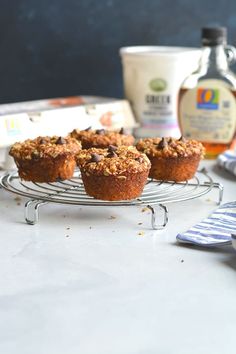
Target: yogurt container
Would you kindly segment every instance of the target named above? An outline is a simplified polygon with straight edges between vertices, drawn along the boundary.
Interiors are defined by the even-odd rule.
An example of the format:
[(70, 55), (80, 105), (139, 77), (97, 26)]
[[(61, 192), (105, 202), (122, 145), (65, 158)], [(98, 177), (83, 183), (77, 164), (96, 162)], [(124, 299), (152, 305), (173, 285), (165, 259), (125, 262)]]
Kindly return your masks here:
[(179, 137), (180, 133), (177, 118), (177, 99), (179, 88), (186, 77), (191, 73), (198, 68), (199, 60), (201, 56), (201, 49), (196, 48), (178, 47), (150, 46), (132, 46), (119, 48), (123, 67), (123, 78), (125, 95), (131, 104), (136, 118), (140, 124), (140, 128), (136, 129), (135, 134), (137, 137), (168, 136)]

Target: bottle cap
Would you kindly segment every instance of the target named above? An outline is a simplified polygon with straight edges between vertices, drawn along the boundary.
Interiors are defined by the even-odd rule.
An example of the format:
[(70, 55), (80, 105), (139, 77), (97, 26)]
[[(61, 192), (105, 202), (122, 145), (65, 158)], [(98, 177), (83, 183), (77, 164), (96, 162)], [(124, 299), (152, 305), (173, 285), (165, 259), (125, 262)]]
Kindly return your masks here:
[(203, 28), (202, 29), (202, 37), (201, 35), (202, 41), (202, 45), (205, 46), (213, 46), (222, 44), (226, 44), (227, 34), (227, 29), (224, 27), (205, 27)]

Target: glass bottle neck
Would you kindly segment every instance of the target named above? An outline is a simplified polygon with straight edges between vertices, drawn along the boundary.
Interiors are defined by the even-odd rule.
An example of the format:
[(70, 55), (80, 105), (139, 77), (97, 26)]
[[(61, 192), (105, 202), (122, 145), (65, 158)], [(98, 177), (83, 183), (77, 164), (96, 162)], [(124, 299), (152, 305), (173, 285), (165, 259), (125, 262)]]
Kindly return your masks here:
[(203, 52), (201, 60), (201, 65), (202, 67), (206, 67), (211, 70), (224, 70), (224, 71), (228, 70), (228, 63), (226, 54), (223, 45), (215, 45), (217, 46), (208, 47), (210, 46), (203, 47)]

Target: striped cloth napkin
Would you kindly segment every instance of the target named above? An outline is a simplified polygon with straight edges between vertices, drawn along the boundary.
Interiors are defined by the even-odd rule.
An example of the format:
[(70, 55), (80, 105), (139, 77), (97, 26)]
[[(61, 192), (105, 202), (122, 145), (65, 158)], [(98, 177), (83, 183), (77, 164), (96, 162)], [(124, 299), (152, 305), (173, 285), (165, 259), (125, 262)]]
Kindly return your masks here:
[(236, 177), (236, 151), (230, 150), (226, 150), (226, 151), (218, 156), (217, 161), (218, 165), (224, 168), (235, 175)]
[(179, 242), (188, 243), (200, 246), (209, 247), (213, 247), (218, 245), (222, 245), (231, 244), (231, 234), (236, 234), (236, 201), (228, 203), (221, 206), (213, 212), (210, 216), (194, 226), (187, 231), (181, 234), (178, 234), (176, 237)]

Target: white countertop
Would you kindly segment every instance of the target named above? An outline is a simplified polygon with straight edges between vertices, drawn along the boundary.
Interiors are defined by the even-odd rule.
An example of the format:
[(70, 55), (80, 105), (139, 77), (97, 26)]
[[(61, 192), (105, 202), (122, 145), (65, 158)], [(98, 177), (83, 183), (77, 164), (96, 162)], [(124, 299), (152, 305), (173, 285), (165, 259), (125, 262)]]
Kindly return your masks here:
[[(24, 205), (25, 199), (15, 200), (15, 196), (0, 189), (0, 354), (169, 354), (235, 354), (236, 306), (236, 252), (229, 246), (217, 249), (204, 249), (176, 244), (175, 238), (177, 233), (185, 230), (207, 216), (216, 207), (217, 191), (212, 191), (199, 199), (168, 205), (170, 219), (166, 228), (161, 231), (152, 231), (150, 221), (150, 211), (142, 212), (142, 207), (120, 207), (102, 208), (55, 205), (49, 204), (41, 207), (39, 224), (33, 226), (27, 225), (24, 220)], [(236, 200), (236, 178), (214, 166), (214, 162), (204, 161), (201, 166), (207, 166), (215, 182), (222, 182), (225, 188), (223, 202)]]

